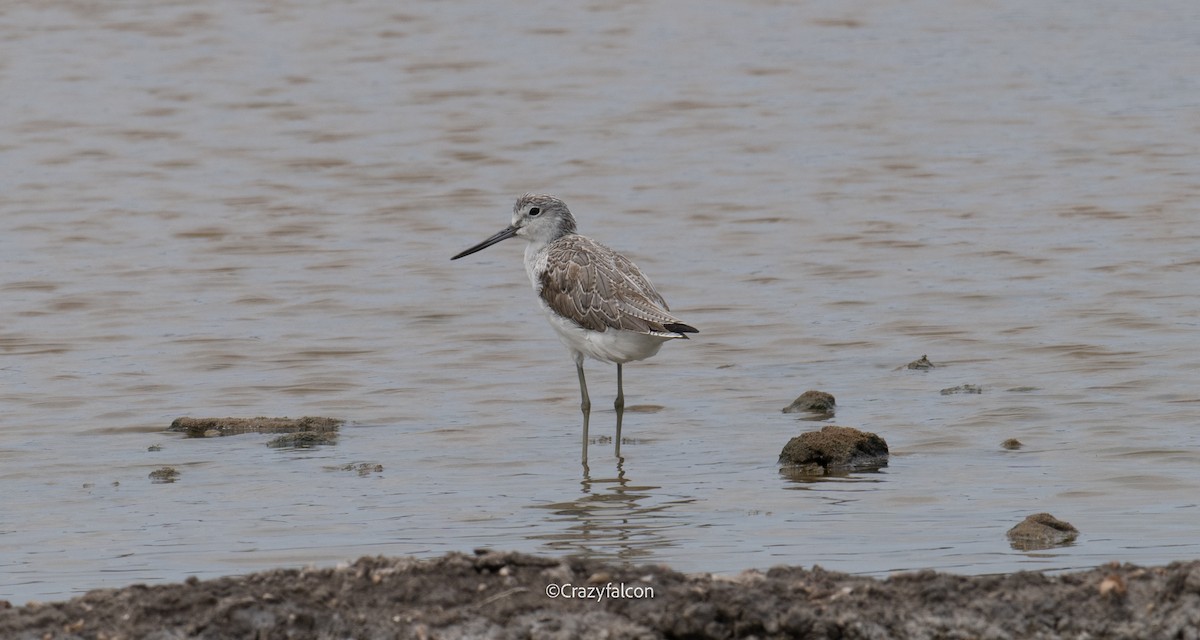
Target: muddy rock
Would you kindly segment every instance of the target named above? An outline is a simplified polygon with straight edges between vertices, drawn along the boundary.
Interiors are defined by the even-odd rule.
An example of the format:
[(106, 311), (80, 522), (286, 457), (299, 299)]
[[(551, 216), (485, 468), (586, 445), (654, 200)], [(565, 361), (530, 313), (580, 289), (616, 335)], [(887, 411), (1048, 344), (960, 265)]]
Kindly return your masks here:
[(983, 390), (981, 386), (972, 384), (964, 384), (953, 387), (943, 389), (940, 391), (941, 395), (972, 394), (982, 394)]
[(1028, 572), (988, 576), (963, 576), (924, 571), (894, 575), (884, 580), (798, 567), (781, 567), (729, 577), (681, 574), (662, 567), (609, 564), (594, 560), (547, 558), (514, 553), (482, 552), (474, 556), (456, 553), (433, 559), (367, 557), (338, 568), (273, 570), (249, 575), (165, 585), (96, 590), (66, 602), (0, 608), (0, 637), (20, 640), (104, 638), (447, 638), (613, 638), (788, 638), (860, 640), (951, 638), (1190, 638), (1200, 622), (1200, 560), (1151, 569), (1116, 563), (1085, 572), (1054, 575)]
[(886, 442), (878, 435), (848, 427), (829, 425), (819, 431), (807, 432), (790, 440), (783, 449), (779, 459), (780, 463), (799, 468), (806, 473), (822, 475), (834, 472), (845, 472), (876, 469), (887, 465), (888, 449)]
[(783, 413), (791, 413), (806, 412), (832, 414), (837, 406), (833, 395), (826, 392), (815, 390), (808, 390), (800, 395), (789, 405), (782, 410)]
[(1068, 545), (1075, 540), (1079, 532), (1074, 526), (1047, 513), (1038, 513), (1029, 516), (1023, 521), (1008, 531), (1007, 535), (1013, 548), (1024, 551), (1049, 549), (1053, 547)]
[(1002, 448), (1009, 450), (1019, 450), (1024, 446), (1022, 442), (1015, 438), (1011, 438), (1004, 440), (1001, 444)]

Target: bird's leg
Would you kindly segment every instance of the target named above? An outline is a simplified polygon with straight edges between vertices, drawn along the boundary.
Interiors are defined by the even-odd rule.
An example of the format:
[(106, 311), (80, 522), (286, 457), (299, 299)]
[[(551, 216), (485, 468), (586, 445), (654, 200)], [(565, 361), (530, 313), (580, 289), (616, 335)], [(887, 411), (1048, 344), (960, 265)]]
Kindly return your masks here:
[(577, 370), (581, 393), (581, 411), (586, 414), (590, 412), (591, 405), (589, 395), (587, 390), (585, 376), (582, 364), (582, 361), (577, 361)]
[(623, 411), (624, 407), (623, 380), (623, 371), (622, 364), (618, 363), (617, 366), (617, 380), (618, 392), (614, 404), (615, 409), (619, 412)]
[(584, 372), (582, 364), (582, 355), (576, 359), (577, 371), (580, 385), (581, 395), (581, 410), (583, 417), (582, 440), (582, 461), (586, 469), (587, 462), (588, 434), (590, 411), (591, 405), (587, 390)]
[(584, 411), (583, 414), (582, 441), (581, 452), (581, 459), (586, 473), (587, 469), (588, 451), (589, 412)]
[(618, 392), (614, 403), (614, 407), (616, 411), (615, 452), (615, 456), (619, 458), (620, 456), (621, 435), (624, 406), (623, 381), (623, 371), (622, 364), (617, 363), (617, 380)]

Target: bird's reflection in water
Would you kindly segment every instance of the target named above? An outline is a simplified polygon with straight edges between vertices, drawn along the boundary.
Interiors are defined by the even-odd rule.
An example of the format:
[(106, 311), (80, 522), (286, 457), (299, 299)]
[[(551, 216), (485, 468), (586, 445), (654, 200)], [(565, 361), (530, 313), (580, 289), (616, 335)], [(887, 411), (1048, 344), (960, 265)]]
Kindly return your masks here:
[[(658, 486), (636, 484), (627, 474), (624, 458), (608, 458), (603, 471), (595, 463), (596, 474), (585, 464), (578, 494), (566, 501), (535, 506), (551, 511), (550, 522), (563, 524), (565, 529), (556, 533), (532, 535), (528, 539), (542, 541), (545, 551), (578, 555), (610, 560), (637, 561), (653, 556), (656, 551), (676, 546), (679, 542), (670, 531), (685, 524), (683, 516), (670, 513), (674, 507), (695, 502), (692, 498), (664, 495)], [(612, 445), (612, 438), (600, 437), (591, 442), (597, 445)], [(625, 444), (637, 444), (634, 440), (626, 439)]]

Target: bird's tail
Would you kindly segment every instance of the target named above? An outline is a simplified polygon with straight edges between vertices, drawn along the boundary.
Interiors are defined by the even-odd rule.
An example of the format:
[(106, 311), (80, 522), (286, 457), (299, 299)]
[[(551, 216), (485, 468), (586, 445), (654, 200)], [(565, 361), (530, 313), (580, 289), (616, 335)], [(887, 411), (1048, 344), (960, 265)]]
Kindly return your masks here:
[(670, 323), (662, 325), (665, 329), (676, 334), (678, 338), (688, 339), (686, 333), (699, 333), (698, 329), (683, 323)]

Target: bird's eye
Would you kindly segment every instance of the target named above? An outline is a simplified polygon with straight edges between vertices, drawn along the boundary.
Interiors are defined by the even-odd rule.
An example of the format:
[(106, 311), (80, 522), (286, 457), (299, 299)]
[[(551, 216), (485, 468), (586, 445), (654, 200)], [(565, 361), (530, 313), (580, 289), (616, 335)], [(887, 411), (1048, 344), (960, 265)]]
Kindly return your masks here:
[(529, 209), (528, 214), (529, 216), (534, 217), (538, 216), (541, 212), (541, 209), (538, 207), (533, 207)]

